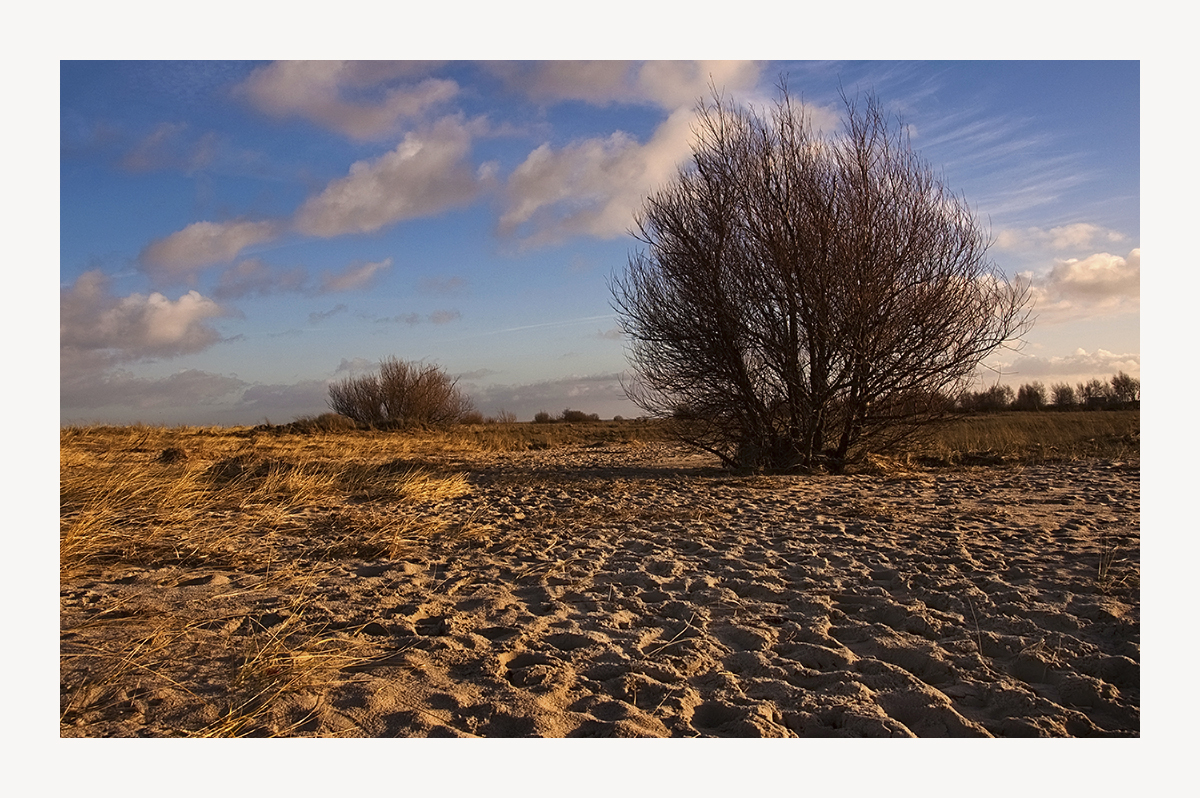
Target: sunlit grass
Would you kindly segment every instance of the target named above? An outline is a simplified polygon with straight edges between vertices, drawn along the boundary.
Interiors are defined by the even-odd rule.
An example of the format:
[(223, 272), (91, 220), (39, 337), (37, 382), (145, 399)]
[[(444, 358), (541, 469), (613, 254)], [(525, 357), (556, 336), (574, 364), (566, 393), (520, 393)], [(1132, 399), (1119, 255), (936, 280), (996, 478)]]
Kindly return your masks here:
[[(480, 424), (433, 431), (400, 433), (316, 429), (304, 435), (274, 428), (65, 427), (60, 432), (60, 577), (64, 591), (85, 591), (90, 580), (114, 581), (140, 570), (167, 569), (170, 585), (223, 570), (241, 574), (237, 592), (292, 596), (286, 620), (270, 628), (243, 629), (236, 635), (212, 631), (226, 621), (193, 607), (161, 611), (136, 602), (99, 605), (63, 628), (61, 711), (64, 726), (79, 729), (133, 702), (147, 689), (175, 694), (208, 707), (207, 721), (176, 733), (198, 736), (302, 734), (311, 719), (286, 714), (333, 683), (348, 679), (346, 670), (367, 655), (363, 639), (307, 620), (305, 602), (317, 579), (346, 560), (410, 557), (444, 536), (467, 542), (477, 534), (472, 517), (450, 512), (457, 500), (475, 489), (468, 472), (494, 455), (563, 448), (631, 447), (672, 440), (669, 425), (652, 422), (593, 422), (574, 424)], [(983, 463), (1027, 463), (1085, 458), (1137, 459), (1139, 451), (1139, 414), (1124, 412), (1016, 413), (955, 418), (906, 451), (888, 455), (906, 468), (952, 468)], [(541, 528), (562, 530), (594, 517), (611, 521), (630, 512), (616, 496), (617, 483), (597, 486), (605, 494), (557, 516), (536, 519)], [(196, 686), (171, 681), (172, 664), (197, 656), (225, 664), (224, 693), (198, 695)], [(1114, 548), (1101, 557), (1097, 580), (1114, 589), (1137, 579)], [(86, 633), (108, 623), (121, 633), (93, 638)], [(654, 522), (653, 514), (640, 513), (637, 522)]]
[(995, 463), (1002, 462), (1027, 464), (1097, 458), (1129, 460), (1140, 456), (1140, 412), (1135, 410), (1118, 411), (1040, 412), (1013, 412), (955, 417), (909, 448), (905, 453), (946, 465)]

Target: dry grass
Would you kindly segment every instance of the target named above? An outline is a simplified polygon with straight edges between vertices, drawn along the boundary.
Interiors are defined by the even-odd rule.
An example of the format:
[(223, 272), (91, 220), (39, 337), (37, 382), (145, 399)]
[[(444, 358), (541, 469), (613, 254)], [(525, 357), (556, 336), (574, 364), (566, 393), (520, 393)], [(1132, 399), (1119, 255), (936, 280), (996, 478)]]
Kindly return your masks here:
[[(132, 708), (146, 684), (208, 705), (219, 720), (189, 732), (206, 736), (256, 734), (275, 727), (260, 721), (280, 703), (324, 681), (342, 678), (340, 670), (361, 659), (360, 641), (305, 622), (303, 601), (313, 580), (341, 558), (395, 558), (438, 537), (464, 533), (439, 519), (437, 508), (471, 489), (462, 473), (422, 465), (413, 441), (404, 437), (347, 433), (312, 436), (253, 435), (243, 429), (135, 427), (63, 428), (60, 438), (60, 579), (64, 593), (82, 594), (91, 579), (118, 580), (148, 569), (168, 569), (171, 586), (216, 573), (240, 571), (252, 584), (245, 590), (296, 597), (284, 623), (235, 635), (214, 633), (213, 607), (156, 608), (152, 596), (128, 606), (104, 606), (63, 624), (61, 717), (65, 726)], [(195, 685), (178, 684), (165, 674), (175, 662), (194, 659), (223, 664), (230, 690), (215, 696), (196, 693)], [(111, 625), (118, 633), (98, 634), (101, 625)]]
[(1136, 410), (1123, 411), (1035, 412), (1013, 412), (955, 417), (944, 426), (933, 430), (898, 456), (901, 461), (934, 466), (1028, 464), (1095, 458), (1118, 460), (1138, 460), (1140, 455), (1140, 412)]
[[(435, 516), (420, 511), (464, 493), (469, 488), (462, 473), (436, 473), (414, 459), (413, 442), (405, 437), (348, 433), (313, 436), (248, 435), (242, 429), (102, 427), (63, 429), (60, 450), (60, 566), (63, 579), (99, 568), (123, 565), (157, 565), (246, 567), (272, 558), (273, 550), (286, 539), (305, 538), (314, 557), (334, 547), (340, 556), (397, 554), (404, 540), (443, 531)], [(385, 523), (372, 519), (371, 504), (385, 502), (392, 508)], [(358, 541), (347, 529), (347, 521), (362, 528)]]
[[(561, 447), (593, 447), (670, 440), (669, 425), (641, 422), (600, 422), (579, 424), (481, 424), (415, 434), (318, 430), (305, 434), (275, 428), (64, 427), (60, 432), (60, 577), (63, 596), (61, 717), (64, 731), (86, 735), (91, 724), (137, 709), (146, 695), (170, 695), (205, 708), (204, 720), (168, 732), (201, 737), (304, 733), (310, 724), (303, 708), (330, 685), (353, 678), (350, 672), (372, 655), (369, 639), (312, 619), (306, 602), (322, 575), (347, 560), (399, 559), (443, 541), (471, 538), (473, 520), (453, 511), (455, 500), (474, 489), (465, 473), (481, 454)], [(999, 461), (1014, 463), (1083, 457), (1138, 458), (1138, 413), (1087, 413), (1018, 413), (958, 419), (908, 452), (872, 458), (866, 467), (886, 471), (967, 464), (989, 453)], [(256, 627), (248, 616), (226, 616), (218, 599), (157, 599), (157, 592), (225, 572), (237, 574), (236, 594), (291, 597), (276, 624)], [(1103, 546), (1096, 581), (1108, 590), (1136, 583), (1137, 573), (1117, 547)], [(633, 512), (607, 494), (557, 517), (536, 519), (545, 528), (569, 527), (574, 520)], [(142, 579), (146, 589), (123, 600), (87, 604), (89, 583)], [(178, 674), (180, 662), (203, 663), (207, 688)], [(637, 521), (654, 522), (653, 511), (639, 511)], [(855, 511), (868, 516), (881, 510), (865, 504)]]

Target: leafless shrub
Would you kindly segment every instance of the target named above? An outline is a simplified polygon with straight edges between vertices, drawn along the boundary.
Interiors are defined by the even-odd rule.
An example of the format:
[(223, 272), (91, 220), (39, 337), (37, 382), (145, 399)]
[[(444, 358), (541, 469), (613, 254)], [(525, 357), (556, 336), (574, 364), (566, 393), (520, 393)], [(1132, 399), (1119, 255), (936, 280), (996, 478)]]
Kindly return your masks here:
[(456, 381), (437, 366), (388, 358), (381, 362), (380, 373), (347, 378), (330, 386), (330, 406), (337, 413), (371, 428), (437, 427), (461, 422), (474, 411), (471, 401), (456, 387)]
[(1012, 283), (987, 260), (988, 240), (964, 199), (950, 192), (870, 97), (864, 108), (847, 98), (844, 136), (822, 136), (781, 86), (781, 98), (769, 116), (734, 108), (720, 97), (700, 105), (692, 162), (673, 182), (650, 196), (636, 218), (636, 237), (648, 248), (631, 256), (626, 272), (611, 283), (615, 306), (629, 340), (635, 379), (625, 386), (630, 399), (655, 416), (686, 416), (684, 437), (734, 467), (789, 469), (827, 465), (837, 471), (874, 449), (884, 449), (945, 414), (949, 403), (928, 399), (961, 394), (984, 357), (1028, 329), (1028, 287)]

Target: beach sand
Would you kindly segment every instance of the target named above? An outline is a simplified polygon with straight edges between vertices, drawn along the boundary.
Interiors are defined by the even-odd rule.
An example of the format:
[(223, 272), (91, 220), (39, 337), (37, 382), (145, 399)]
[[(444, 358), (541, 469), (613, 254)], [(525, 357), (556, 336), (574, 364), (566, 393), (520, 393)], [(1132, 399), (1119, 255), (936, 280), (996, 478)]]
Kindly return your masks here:
[[(1001, 466), (834, 476), (739, 476), (720, 471), (712, 459), (666, 443), (624, 443), (509, 453), (448, 454), (442, 469), (466, 474), (467, 492), (415, 509), (445, 522), (446, 531), (413, 544), (398, 558), (305, 560), (306, 541), (281, 538), (279, 560), (244, 568), (115, 567), (62, 582), (62, 736), (172, 736), (202, 734), (393, 737), (888, 737), (1139, 736), (1140, 730), (1139, 469), (1137, 463), (1086, 461), (1023, 467)], [(376, 501), (345, 517), (316, 506), (291, 513), (298, 531), (368, 521), (385, 525), (394, 509)], [(116, 669), (103, 653), (116, 651), (127, 665)]]

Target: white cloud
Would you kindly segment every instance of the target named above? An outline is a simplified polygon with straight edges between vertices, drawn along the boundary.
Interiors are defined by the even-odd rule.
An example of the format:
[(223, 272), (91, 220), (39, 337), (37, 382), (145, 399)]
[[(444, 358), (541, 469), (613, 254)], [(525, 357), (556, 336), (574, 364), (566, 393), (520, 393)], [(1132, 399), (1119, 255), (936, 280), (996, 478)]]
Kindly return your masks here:
[(372, 370), (378, 366), (378, 362), (369, 360), (365, 358), (358, 357), (351, 359), (343, 358), (333, 373), (338, 374), (344, 373), (355, 374)]
[(1035, 248), (1048, 248), (1056, 251), (1071, 250), (1092, 250), (1115, 243), (1125, 241), (1128, 237), (1120, 232), (1089, 223), (1075, 223), (1047, 229), (1032, 227), (1021, 230), (1011, 229), (1002, 230), (997, 234), (995, 245), (997, 249), (1005, 250)]
[(146, 295), (135, 293), (125, 297), (116, 297), (110, 294), (107, 276), (96, 270), (81, 275), (71, 287), (62, 291), (60, 299), (60, 345), (64, 351), (87, 352), (107, 351), (112, 359), (119, 361), (174, 356), (201, 351), (219, 341), (219, 334), (204, 321), (225, 314), (218, 304), (193, 290), (172, 301), (158, 291)]
[(1031, 292), (1035, 300), (1034, 311), (1038, 316), (1038, 324), (1052, 324), (1089, 318), (1096, 316), (1136, 312), (1140, 309), (1140, 249), (1134, 249), (1125, 257), (1104, 253), (1097, 253), (1083, 259), (1060, 259), (1043, 277), (1026, 273), (1021, 276), (1031, 281)]
[(998, 368), (1011, 381), (1021, 382), (1039, 378), (1048, 378), (1054, 381), (1076, 382), (1096, 378), (1104, 379), (1122, 371), (1136, 377), (1140, 374), (1140, 353), (1116, 353), (1101, 349), (1091, 352), (1079, 347), (1071, 355), (1061, 356), (1020, 355), (1010, 363), (1001, 364)]
[(404, 121), (422, 118), (431, 110), (458, 96), (459, 88), (454, 80), (428, 78), (412, 82), (428, 74), (430, 63), (411, 62), (280, 61), (255, 70), (235, 91), (261, 112), (281, 118), (300, 117), (357, 140), (378, 139), (395, 133)]
[(403, 220), (434, 215), (450, 208), (469, 204), (485, 186), (467, 160), (471, 143), (471, 130), (457, 118), (447, 117), (423, 133), (411, 133), (392, 151), (372, 161), (358, 161), (351, 166), (347, 176), (332, 182), (319, 194), (307, 200), (293, 218), (295, 227), (301, 233), (326, 238), (352, 233), (368, 233)]
[(388, 269), (392, 264), (392, 258), (387, 258), (382, 261), (352, 264), (339, 273), (325, 273), (322, 278), (321, 293), (326, 293), (356, 290), (366, 287), (378, 272)]
[(654, 104), (670, 111), (693, 107), (700, 98), (710, 95), (710, 82), (723, 92), (738, 93), (751, 90), (757, 85), (762, 65), (751, 61), (543, 61), (528, 63), (507, 62), (488, 66), (511, 87), (536, 101), (578, 100), (600, 105), (616, 102)]
[(510, 175), (504, 194), (504, 210), (497, 226), (501, 234), (511, 235), (527, 224), (534, 228), (524, 239), (527, 244), (550, 243), (579, 233), (604, 238), (613, 238), (625, 234), (632, 225), (633, 214), (647, 193), (673, 178), (679, 166), (690, 154), (692, 109), (680, 109), (669, 116), (645, 145), (619, 131), (606, 138), (587, 139), (556, 150), (547, 143), (539, 147)]
[(180, 279), (191, 277), (197, 269), (214, 264), (231, 261), (245, 248), (272, 240), (280, 234), (281, 226), (278, 222), (241, 220), (226, 222), (196, 222), (175, 233), (153, 242), (142, 250), (139, 259), (155, 277)]

